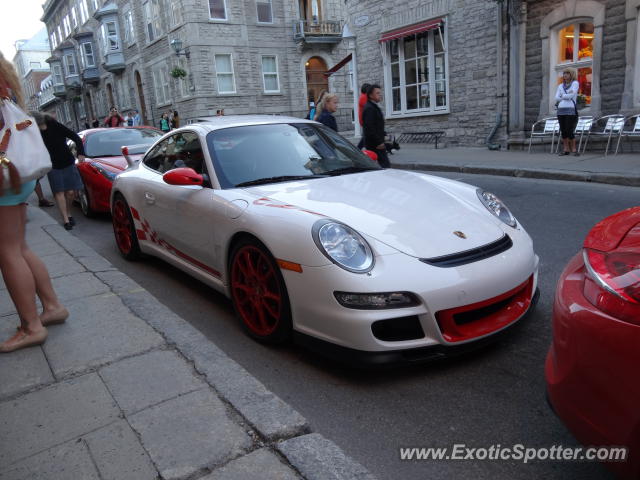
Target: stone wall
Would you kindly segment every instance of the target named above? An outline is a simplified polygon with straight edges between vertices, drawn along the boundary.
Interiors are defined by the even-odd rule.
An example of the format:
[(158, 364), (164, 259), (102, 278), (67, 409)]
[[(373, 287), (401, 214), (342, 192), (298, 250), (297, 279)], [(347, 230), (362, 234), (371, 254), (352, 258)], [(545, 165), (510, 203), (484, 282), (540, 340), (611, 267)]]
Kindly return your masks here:
[[(601, 106), (599, 111), (588, 112), (595, 116), (620, 113), (622, 96), (624, 88), (625, 74), (626, 24), (624, 16), (625, 10), (625, 0), (602, 0), (599, 2), (605, 6), (605, 15), (602, 37), (601, 68), (599, 72), (594, 69), (594, 76), (599, 75), (600, 84)], [(543, 88), (547, 88), (543, 83), (542, 44), (540, 35), (542, 19), (550, 12), (566, 2), (556, 0), (528, 1), (526, 42), (525, 105), (525, 131), (529, 129), (532, 123), (544, 116), (540, 102), (543, 92)], [(551, 96), (556, 92), (550, 92)]]
[[(406, 11), (409, 24), (429, 19), (410, 15), (414, 11), (433, 11), (433, 19), (444, 15), (447, 26), (449, 78), (449, 99), (450, 113), (434, 114), (386, 120), (387, 131), (395, 132), (429, 130), (445, 130), (447, 145), (481, 146), (496, 123), (497, 113), (502, 115), (501, 126), (492, 141), (506, 145), (507, 103), (505, 95), (507, 90), (507, 46), (506, 37), (502, 45), (503, 59), (501, 65), (503, 77), (503, 91), (497, 92), (497, 56), (496, 39), (498, 6), (496, 2), (484, 0), (435, 0), (427, 1), (409, 0), (369, 1), (348, 0), (347, 5), (350, 23), (357, 37), (358, 69), (358, 83), (377, 83), (384, 87), (383, 58), (378, 40), (384, 28), (383, 19), (395, 14), (402, 18), (401, 12)], [(359, 28), (356, 19), (366, 14), (371, 22)], [(503, 32), (506, 32), (506, 17), (503, 16)]]

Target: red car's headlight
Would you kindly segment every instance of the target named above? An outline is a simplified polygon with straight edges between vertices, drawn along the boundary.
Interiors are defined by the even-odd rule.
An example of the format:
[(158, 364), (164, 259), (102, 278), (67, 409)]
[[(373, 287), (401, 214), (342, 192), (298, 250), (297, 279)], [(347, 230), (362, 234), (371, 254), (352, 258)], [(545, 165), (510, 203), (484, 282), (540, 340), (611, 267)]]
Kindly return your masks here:
[(583, 254), (585, 266), (588, 274), (585, 280), (584, 290), (585, 298), (602, 311), (614, 317), (640, 325), (640, 252), (634, 251), (615, 251), (609, 253), (591, 249), (584, 249)]
[(91, 163), (90, 166), (106, 178), (111, 182), (113, 182), (118, 174), (122, 172), (116, 171), (108, 169), (102, 165), (101, 165), (97, 163)]

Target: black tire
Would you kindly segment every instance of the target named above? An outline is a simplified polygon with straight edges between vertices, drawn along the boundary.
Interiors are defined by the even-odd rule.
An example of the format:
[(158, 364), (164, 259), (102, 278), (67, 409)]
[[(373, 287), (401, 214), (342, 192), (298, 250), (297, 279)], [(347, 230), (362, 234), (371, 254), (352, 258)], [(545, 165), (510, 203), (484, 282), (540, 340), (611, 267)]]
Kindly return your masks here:
[(83, 189), (79, 191), (79, 202), (81, 210), (85, 217), (92, 218), (96, 216), (96, 211), (91, 208), (91, 202), (89, 194), (85, 186), (83, 186)]
[(230, 258), (229, 271), (229, 278), (231, 298), (236, 315), (240, 320), (246, 333), (259, 342), (271, 344), (281, 344), (290, 340), (292, 332), (291, 310), (286, 286), (279, 266), (267, 248), (257, 240), (250, 238), (244, 238), (234, 245)]
[(114, 196), (112, 208), (112, 221), (116, 243), (121, 254), (126, 260), (138, 260), (142, 256), (138, 241), (136, 234), (134, 222), (128, 204), (122, 194), (118, 193)]

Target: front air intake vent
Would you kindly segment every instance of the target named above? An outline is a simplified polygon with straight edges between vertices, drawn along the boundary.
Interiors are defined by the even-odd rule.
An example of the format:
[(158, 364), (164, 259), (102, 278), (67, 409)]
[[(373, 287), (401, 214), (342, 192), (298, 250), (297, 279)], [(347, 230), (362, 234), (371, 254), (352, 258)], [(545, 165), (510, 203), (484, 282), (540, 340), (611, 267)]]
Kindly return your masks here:
[(433, 266), (444, 268), (454, 267), (474, 262), (497, 255), (511, 248), (513, 244), (512, 241), (508, 235), (504, 235), (501, 239), (486, 245), (469, 250), (449, 255), (437, 257), (419, 259), (423, 262)]

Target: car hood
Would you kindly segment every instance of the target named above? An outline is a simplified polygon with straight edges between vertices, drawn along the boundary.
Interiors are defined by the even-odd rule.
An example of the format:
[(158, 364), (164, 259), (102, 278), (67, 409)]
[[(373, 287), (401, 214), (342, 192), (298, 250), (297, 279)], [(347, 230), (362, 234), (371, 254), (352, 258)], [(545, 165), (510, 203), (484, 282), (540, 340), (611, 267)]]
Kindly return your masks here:
[[(114, 168), (120, 170), (124, 170), (129, 166), (123, 156), (118, 156), (116, 157), (95, 157), (87, 158), (87, 160), (97, 162)], [(142, 154), (137, 155), (130, 155), (130, 157), (134, 162), (138, 162), (141, 158)]]
[[(459, 194), (461, 186), (447, 188), (447, 181), (423, 174), (396, 170), (385, 170), (302, 181), (279, 183), (249, 188), (245, 191), (259, 197), (287, 205), (287, 209), (295, 207), (337, 220), (402, 252), (416, 257), (431, 258), (472, 249), (495, 241), (505, 235), (498, 220), (492, 217), (477, 200), (473, 187), (469, 187), (464, 198)], [(265, 206), (273, 206), (264, 202), (253, 202)], [(453, 232), (463, 232), (465, 239)]]

